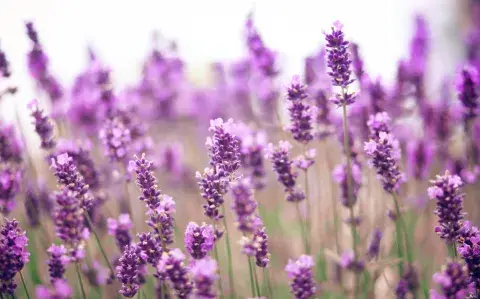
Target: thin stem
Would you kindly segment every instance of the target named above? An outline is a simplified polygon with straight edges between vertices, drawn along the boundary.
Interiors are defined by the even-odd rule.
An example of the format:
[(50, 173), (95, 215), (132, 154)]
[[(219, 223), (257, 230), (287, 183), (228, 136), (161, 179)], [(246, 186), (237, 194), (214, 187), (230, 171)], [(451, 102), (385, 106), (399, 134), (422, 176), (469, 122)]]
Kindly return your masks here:
[(22, 272), (20, 270), (20, 275), (22, 283), (23, 286), (26, 293), (27, 298), (30, 299), (29, 293), (27, 288), (26, 285)]
[(263, 273), (264, 279), (266, 283), (268, 292), (268, 298), (274, 298), (269, 275), (268, 270), (265, 266), (263, 269)]
[(248, 263), (249, 269), (250, 281), (250, 285), (251, 289), (252, 297), (256, 297), (254, 282), (253, 271), (251, 260), (249, 256), (247, 256)]
[(86, 296), (86, 295), (82, 279), (80, 271), (79, 263), (78, 261), (75, 263), (76, 267), (77, 277), (80, 285), (83, 298), (84, 299), (88, 298)]
[(233, 265), (232, 258), (230, 241), (229, 237), (229, 233), (227, 224), (226, 219), (225, 207), (223, 204), (222, 208), (224, 217), (223, 218), (223, 222), (225, 230), (225, 239), (227, 251), (228, 266), (229, 282), (231, 292), (230, 294), (230, 298), (235, 298), (236, 296), (235, 291), (235, 287), (233, 271)]
[[(214, 245), (214, 251), (215, 259), (216, 259), (219, 266), (218, 269), (218, 281), (217, 279), (218, 288), (220, 292), (220, 298), (223, 298), (224, 295), (222, 282), (221, 277), (220, 269), (221, 269), (220, 265), (220, 261), (218, 252), (217, 241), (219, 240), (215, 240)], [(214, 220), (213, 224), (214, 228), (214, 231), (216, 231), (216, 225)]]
[[(349, 136), (348, 131), (348, 122), (347, 115), (346, 104), (343, 104), (342, 108), (343, 116), (343, 137), (344, 147), (346, 155), (347, 177), (347, 188), (348, 200), (350, 203), (354, 203), (353, 187), (353, 183), (351, 169), (351, 153)], [(356, 228), (354, 224), (354, 212), (353, 207), (349, 207), (349, 216), (352, 223), (350, 224), (353, 244), (354, 260), (357, 261), (358, 259), (357, 243), (356, 232)], [(355, 291), (354, 296), (357, 297), (359, 289), (359, 273), (355, 273)], [(342, 94), (345, 99), (346, 89), (342, 88)]]
[(304, 221), (303, 221), (300, 209), (299, 202), (298, 202), (294, 205), (296, 206), (297, 214), (298, 216), (301, 229), (301, 233), (304, 244), (304, 249), (306, 253), (308, 249), (308, 243), (304, 226)]
[(400, 226), (402, 227), (403, 233), (405, 240), (405, 247), (406, 257), (409, 264), (413, 264), (413, 257), (412, 248), (409, 241), (408, 233), (405, 221), (400, 212), (400, 210), (398, 200), (396, 192), (392, 193), (395, 205), (396, 212), (397, 216), (397, 221), (400, 222)]
[[(308, 169), (304, 171), (305, 179), (305, 192), (306, 196), (305, 201), (306, 201), (307, 213), (305, 221), (306, 225), (307, 244), (306, 253), (309, 254), (311, 253), (311, 244), (310, 240), (311, 236), (311, 222), (312, 214), (310, 201), (309, 190), (309, 186)], [(304, 150), (305, 153), (307, 149), (305, 145)]]
[(256, 272), (256, 268), (254, 263), (255, 262), (251, 261), (253, 270), (253, 274), (255, 283), (256, 293), (257, 291), (257, 296), (259, 297), (261, 296), (261, 292), (260, 291), (258, 277)]
[(86, 217), (89, 226), (94, 235), (95, 238), (100, 249), (104, 259), (108, 266), (111, 272), (111, 278), (114, 279), (115, 279), (115, 275), (114, 274), (115, 272), (109, 260), (103, 247), (96, 231), (93, 223), (87, 211), (84, 211), (85, 219)]

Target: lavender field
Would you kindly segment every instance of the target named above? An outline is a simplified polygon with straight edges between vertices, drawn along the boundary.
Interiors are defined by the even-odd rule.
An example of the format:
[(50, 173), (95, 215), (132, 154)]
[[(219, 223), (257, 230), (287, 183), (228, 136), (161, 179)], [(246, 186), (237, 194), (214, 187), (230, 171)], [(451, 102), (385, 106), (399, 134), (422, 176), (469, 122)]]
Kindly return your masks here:
[(12, 79), (12, 74), (23, 70), (10, 62), (4, 39), (0, 45), (0, 107), (14, 106), (14, 116), (0, 121), (0, 299), (21, 298), (61, 299), (74, 298), (300, 298), (422, 298), (443, 299), (480, 298), (480, 207), (476, 201), (480, 184), (480, 1), (471, 1), (464, 37), (457, 72), (442, 74), (444, 80), (437, 86), (429, 86), (428, 64), (434, 30), (422, 15), (414, 16), (408, 55), (396, 63), (397, 69), (392, 84), (368, 73), (363, 51), (340, 19), (311, 37), (323, 45), (304, 60), (303, 73), (284, 73), (277, 49), (269, 46), (253, 12), (245, 16), (241, 39), (245, 49), (242, 59), (212, 62), (208, 86), (199, 85), (187, 75), (188, 66), (177, 49), (182, 45), (154, 33), (150, 51), (141, 63), (142, 72), (135, 84), (116, 84), (114, 66), (108, 65), (92, 47), (87, 49), (88, 62), (72, 83), (58, 76), (51, 66), (56, 57), (47, 52), (41, 26), (27, 20), (24, 24), (26, 67), (37, 96), (26, 107), (18, 98), (23, 86)]

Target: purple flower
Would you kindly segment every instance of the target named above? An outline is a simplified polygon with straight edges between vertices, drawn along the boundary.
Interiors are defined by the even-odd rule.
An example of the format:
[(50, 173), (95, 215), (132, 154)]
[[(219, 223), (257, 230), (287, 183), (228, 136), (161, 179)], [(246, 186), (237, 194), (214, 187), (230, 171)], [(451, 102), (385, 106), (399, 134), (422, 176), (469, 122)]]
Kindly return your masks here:
[(270, 77), (274, 77), (278, 74), (278, 70), (276, 66), (276, 53), (274, 52), (265, 45), (261, 37), (258, 32), (254, 26), (253, 21), (253, 14), (249, 14), (246, 23), (246, 39), (247, 45), (252, 61), (255, 66), (260, 72), (262, 76)]
[(160, 206), (160, 202), (162, 193), (157, 184), (157, 180), (153, 172), (153, 163), (145, 158), (145, 154), (142, 154), (141, 158), (139, 158), (135, 155), (133, 160), (129, 162), (129, 168), (134, 170), (136, 172), (137, 180), (137, 184), (141, 191), (141, 195), (138, 200), (144, 201), (149, 209), (153, 210)]
[(20, 190), (20, 185), (22, 177), (21, 170), (15, 169), (11, 167), (6, 166), (0, 169), (0, 212), (7, 216), (15, 207), (16, 203), (15, 199)]
[(470, 222), (467, 221), (463, 223), (462, 233), (458, 240), (457, 250), (459, 255), (465, 262), (468, 268), (470, 277), (472, 282), (474, 282), (477, 286), (480, 279), (480, 232), (477, 227), (471, 225)]
[(23, 159), (22, 156), (23, 145), (21, 141), (18, 137), (13, 126), (13, 125), (0, 125), (0, 162), (8, 162), (21, 163)]
[(340, 185), (341, 193), (340, 199), (342, 204), (346, 207), (353, 207), (357, 201), (358, 193), (361, 186), (362, 180), (362, 175), (361, 170), (357, 163), (353, 163), (351, 169), (352, 167), (351, 173), (353, 181), (352, 196), (352, 200), (349, 199), (348, 191), (347, 174), (347, 168), (346, 164), (341, 164), (335, 167), (333, 171), (333, 177), (336, 182)]
[(398, 162), (400, 155), (399, 142), (390, 134), (380, 131), (378, 140), (371, 139), (369, 142), (366, 142), (364, 147), (366, 154), (370, 157), (369, 164), (376, 169), (377, 176), (381, 182), (385, 191), (392, 193), (397, 190), (404, 179), (404, 175), (400, 172)]
[(210, 126), (209, 131), (213, 131), (213, 138), (207, 137), (206, 145), (209, 151), (210, 161), (210, 165), (221, 172), (226, 176), (232, 175), (240, 166), (240, 143), (238, 139), (232, 132), (235, 126), (231, 118), (226, 123), (220, 118), (210, 121)]
[(440, 286), (441, 290), (441, 294), (437, 293), (434, 289), (430, 291), (430, 297), (433, 299), (450, 299), (465, 298), (469, 291), (469, 286), (470, 280), (468, 270), (466, 266), (461, 264), (457, 262), (448, 262), (446, 265), (442, 266), (441, 272), (438, 272), (433, 275), (433, 280)]
[(478, 113), (478, 108), (479, 104), (478, 101), (479, 95), (477, 90), (479, 77), (477, 69), (471, 66), (465, 66), (457, 76), (455, 81), (456, 89), (458, 93), (458, 97), (464, 108), (464, 117), (466, 121), (474, 118)]
[(369, 82), (368, 89), (369, 97), (370, 95), (371, 111), (375, 114), (381, 112), (385, 110), (386, 102), (386, 93), (384, 88), (379, 77), (375, 82)]
[(247, 128), (242, 135), (238, 134), (241, 136), (241, 166), (246, 170), (254, 188), (254, 189), (259, 190), (263, 189), (265, 185), (264, 181), (265, 173), (263, 151), (266, 144), (266, 136), (265, 132), (253, 132)]
[(377, 228), (375, 228), (371, 236), (370, 242), (369, 242), (366, 255), (369, 260), (371, 260), (377, 258), (379, 254), (380, 248), (380, 244), (381, 240), (383, 237), (383, 233)]
[(0, 49), (0, 78), (9, 78), (11, 74), (11, 72), (8, 60), (7, 61), (6, 55), (4, 51)]
[(414, 295), (419, 287), (419, 279), (417, 271), (414, 267), (410, 265), (401, 278), (398, 283), (396, 288), (395, 293), (396, 294), (398, 299), (405, 299), (409, 291), (410, 292)]
[(162, 199), (159, 206), (155, 209), (149, 209), (147, 212), (148, 220), (145, 222), (151, 227), (158, 233), (159, 233), (163, 244), (167, 245), (173, 243), (174, 233), (174, 215), (176, 211), (175, 206), (175, 202), (170, 196), (166, 195), (162, 195)]
[(66, 187), (66, 188), (75, 193), (79, 200), (81, 208), (87, 211), (92, 207), (93, 203), (93, 199), (89, 191), (89, 185), (86, 184), (84, 179), (78, 170), (74, 160), (66, 153), (58, 155), (57, 157), (51, 159), (51, 167), (55, 170), (55, 175), (59, 184)]
[(54, 284), (56, 280), (63, 279), (66, 270), (65, 266), (71, 261), (67, 255), (67, 249), (62, 245), (58, 245), (52, 244), (48, 249), (49, 256), (48, 263), (49, 274), (51, 283)]
[(189, 222), (186, 229), (185, 234), (184, 241), (187, 252), (195, 259), (203, 259), (213, 248), (215, 240), (214, 229), (212, 225), (208, 225), (204, 223), (200, 226), (194, 222)]
[(447, 170), (443, 176), (437, 176), (436, 180), (432, 181), (433, 186), (428, 188), (428, 194), (430, 198), (436, 200), (437, 207), (434, 213), (439, 216), (439, 226), (435, 227), (435, 232), (449, 244), (453, 244), (460, 236), (462, 228), (462, 222), (464, 218), (463, 207), (463, 203), (464, 195), (459, 188), (463, 185), (463, 183), (460, 177), (456, 175), (451, 175)]
[(342, 268), (349, 270), (356, 273), (361, 273), (365, 268), (365, 262), (361, 260), (356, 260), (355, 257), (354, 252), (351, 250), (347, 250), (342, 253), (341, 258), (340, 264)]
[(202, 299), (212, 299), (217, 298), (217, 295), (215, 283), (218, 278), (218, 274), (217, 273), (218, 269), (216, 260), (209, 257), (206, 257), (201, 259), (194, 262), (192, 268), (191, 267), (192, 278), (195, 285), (195, 298)]
[(140, 247), (146, 256), (148, 263), (154, 267), (156, 266), (161, 257), (162, 253), (161, 240), (158, 234), (151, 232), (146, 233), (136, 234), (139, 239), (137, 246)]
[(201, 193), (202, 197), (207, 201), (203, 206), (204, 210), (204, 214), (208, 217), (214, 220), (221, 219), (223, 216), (220, 211), (220, 207), (224, 202), (224, 195), (228, 192), (229, 181), (224, 176), (217, 173), (211, 168), (205, 168), (203, 174), (197, 171), (196, 176)]
[(350, 47), (352, 58), (352, 68), (355, 75), (358, 80), (361, 81), (365, 73), (364, 67), (364, 63), (359, 51), (359, 45), (356, 43), (352, 43), (351, 42)]
[(373, 115), (370, 115), (368, 122), (367, 120), (367, 125), (369, 129), (370, 133), (369, 134), (369, 138), (374, 140), (378, 140), (380, 132), (391, 133), (392, 129), (391, 128), (391, 119), (387, 113), (385, 112), (380, 112)]
[(347, 87), (354, 81), (351, 77), (351, 62), (350, 55), (348, 51), (349, 43), (348, 41), (344, 39), (344, 34), (342, 30), (343, 25), (339, 22), (337, 20), (331, 28), (331, 33), (325, 33), (325, 38), (327, 42), (326, 49), (327, 47), (327, 66), (331, 69), (328, 73), (332, 79), (332, 85), (342, 87), (342, 94), (337, 93), (332, 101), (338, 106), (349, 105), (355, 102), (355, 94), (346, 92)]
[(100, 264), (98, 261), (94, 260), (90, 266), (88, 265), (83, 265), (82, 267), (82, 271), (87, 278), (91, 286), (98, 287), (103, 286), (111, 283), (112, 281), (112, 277), (110, 272), (109, 269)]
[(13, 295), (17, 285), (15, 284), (14, 279), (15, 275), (22, 270), (24, 266), (29, 260), (30, 253), (27, 250), (28, 240), (25, 231), (21, 231), (19, 224), (15, 219), (11, 220), (5, 219), (5, 223), (0, 229), (0, 293), (8, 293)]
[(236, 216), (236, 226), (241, 232), (246, 233), (252, 233), (256, 229), (257, 223), (256, 219), (258, 218), (255, 213), (258, 205), (253, 195), (253, 191), (250, 183), (248, 179), (242, 179), (232, 183), (231, 186), (232, 198), (233, 196), (232, 208)]
[(417, 140), (414, 140), (408, 143), (407, 148), (407, 153), (408, 169), (411, 176), (418, 180), (424, 180), (428, 176), (434, 152), (432, 143), (431, 143), (426, 140), (421, 139)]
[(268, 236), (265, 228), (262, 223), (250, 239), (246, 237), (243, 238), (241, 242), (243, 246), (242, 252), (249, 256), (255, 257), (256, 266), (264, 268), (267, 267), (270, 261), (270, 254), (268, 250)]
[(332, 122), (332, 119), (330, 103), (327, 96), (328, 92), (323, 86), (318, 87), (314, 87), (312, 92), (314, 101), (316, 110), (316, 119), (315, 117), (316, 122), (317, 132), (316, 134), (318, 139), (322, 140), (331, 135), (334, 130)]
[(162, 257), (157, 266), (157, 271), (159, 275), (164, 275), (168, 278), (171, 283), (177, 297), (181, 299), (189, 297), (192, 292), (193, 288), (193, 284), (189, 276), (189, 271), (187, 267), (184, 262), (185, 256), (180, 249), (176, 248), (163, 253)]
[(139, 280), (144, 262), (146, 258), (145, 255), (139, 247), (135, 245), (127, 245), (124, 249), (123, 255), (119, 260), (119, 264), (116, 268), (117, 272), (117, 277), (122, 284), (121, 288), (119, 293), (126, 297), (130, 298), (134, 296), (138, 291), (140, 287)]
[(294, 139), (302, 144), (306, 144), (313, 139), (312, 115), (313, 109), (306, 101), (307, 95), (306, 90), (306, 86), (301, 83), (299, 76), (294, 76), (290, 85), (287, 90), (288, 109), (291, 123), (288, 129), (292, 134)]
[(73, 291), (66, 281), (64, 280), (56, 280), (53, 285), (53, 286), (52, 290), (42, 285), (36, 287), (35, 292), (36, 298), (49, 299), (68, 299), (73, 298)]
[(304, 171), (307, 171), (315, 162), (316, 153), (316, 149), (313, 148), (306, 151), (305, 154), (299, 156), (295, 158), (294, 163), (296, 167)]
[(292, 147), (288, 141), (280, 141), (277, 147), (272, 144), (269, 144), (265, 151), (265, 158), (270, 159), (273, 164), (273, 169), (277, 175), (277, 180), (284, 186), (284, 190), (287, 194), (286, 195), (286, 200), (290, 202), (297, 202), (301, 201), (305, 199), (305, 195), (303, 191), (298, 190), (295, 188), (296, 180), (298, 174), (293, 170), (292, 165), (293, 161), (289, 158), (290, 150)]
[(312, 269), (314, 266), (314, 261), (312, 257), (308, 255), (301, 255), (297, 260), (293, 260), (289, 259), (288, 263), (285, 268), (285, 270), (287, 273), (290, 283), (291, 292), (294, 297), (298, 299), (305, 299), (314, 297), (317, 289), (316, 284), (313, 277)]
[(25, 192), (25, 201), (24, 199), (25, 214), (27, 215), (27, 219), (30, 227), (35, 228), (39, 226), (40, 224), (40, 203), (37, 192), (35, 190), (31, 185), (28, 185)]
[(64, 186), (60, 191), (55, 194), (57, 204), (54, 215), (54, 220), (56, 235), (67, 244), (69, 255), (73, 261), (83, 258), (84, 252), (83, 248), (84, 246), (84, 240), (88, 239), (89, 233), (88, 229), (84, 225), (84, 215), (78, 199), (78, 195), (76, 192), (69, 190)]
[(33, 118), (33, 122), (32, 122), (35, 127), (36, 132), (40, 138), (41, 142), (41, 148), (46, 150), (50, 150), (56, 146), (56, 142), (54, 136), (54, 127), (50, 118), (44, 114), (44, 110), (39, 108), (38, 100), (34, 100), (27, 105), (31, 111), (31, 117)]
[(112, 218), (108, 218), (107, 221), (108, 233), (115, 237), (116, 245), (117, 243), (118, 248), (122, 251), (124, 247), (131, 244), (132, 240), (129, 230), (133, 228), (133, 224), (131, 221), (129, 214), (121, 214), (118, 220)]
[(114, 117), (108, 118), (105, 122), (103, 127), (100, 131), (99, 136), (104, 146), (106, 156), (112, 161), (117, 162), (121, 162), (125, 160), (127, 156), (130, 146), (132, 142), (132, 133), (129, 127), (125, 123), (121, 117), (116, 116)]

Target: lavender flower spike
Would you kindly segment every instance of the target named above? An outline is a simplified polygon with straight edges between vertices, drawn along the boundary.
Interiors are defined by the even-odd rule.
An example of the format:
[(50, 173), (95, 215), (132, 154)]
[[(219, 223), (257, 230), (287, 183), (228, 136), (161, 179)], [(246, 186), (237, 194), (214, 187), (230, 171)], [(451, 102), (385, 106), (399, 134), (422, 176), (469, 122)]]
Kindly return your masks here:
[(341, 195), (340, 199), (342, 204), (347, 208), (352, 207), (356, 204), (359, 190), (361, 186), (362, 180), (362, 176), (360, 167), (355, 163), (353, 163), (351, 173), (353, 181), (352, 200), (350, 200), (348, 195), (347, 174), (347, 168), (346, 164), (341, 164), (335, 167), (333, 171), (333, 177), (336, 182), (340, 185), (341, 189)]
[(432, 180), (433, 186), (428, 188), (428, 194), (430, 198), (436, 200), (437, 207), (435, 213), (439, 218), (439, 226), (435, 227), (435, 232), (449, 244), (454, 244), (461, 235), (462, 227), (462, 222), (464, 218), (463, 205), (464, 194), (459, 190), (463, 183), (460, 177), (456, 175), (451, 175), (447, 170), (443, 176), (437, 176), (436, 180)]
[(480, 232), (478, 228), (472, 225), (467, 221), (463, 224), (462, 235), (458, 240), (459, 245), (457, 246), (457, 250), (460, 256), (465, 262), (468, 268), (471, 282), (476, 283), (477, 288), (480, 280)]
[(72, 298), (73, 294), (73, 290), (72, 289), (65, 280), (58, 280), (53, 283), (53, 287), (51, 290), (46, 287), (42, 285), (37, 287), (35, 291), (36, 298), (49, 299), (68, 299)]
[(325, 33), (325, 38), (327, 42), (326, 46), (327, 52), (327, 66), (331, 69), (328, 73), (332, 79), (332, 85), (337, 86), (342, 88), (342, 94), (336, 94), (333, 102), (338, 106), (349, 105), (355, 102), (355, 94), (346, 92), (347, 87), (354, 81), (351, 77), (351, 66), (352, 60), (350, 59), (350, 55), (348, 51), (349, 46), (349, 42), (344, 39), (344, 34), (342, 30), (343, 25), (340, 22), (336, 21), (331, 28), (331, 33)]
[(136, 172), (137, 180), (137, 184), (141, 191), (141, 196), (138, 198), (142, 201), (144, 201), (148, 208), (153, 210), (159, 207), (162, 193), (157, 184), (157, 180), (153, 172), (153, 163), (145, 158), (145, 154), (142, 154), (141, 159), (134, 155), (134, 160), (129, 161), (129, 168)]
[(314, 261), (312, 257), (308, 255), (302, 255), (296, 260), (289, 260), (287, 265), (285, 269), (290, 280), (290, 286), (292, 295), (297, 299), (306, 299), (314, 297), (317, 289), (316, 284), (313, 277), (312, 269), (314, 265)]
[(115, 237), (116, 244), (121, 251), (123, 251), (124, 247), (131, 244), (132, 239), (129, 230), (134, 227), (131, 221), (129, 214), (121, 214), (118, 220), (112, 218), (108, 218), (107, 221), (108, 233)]
[(163, 251), (162, 250), (160, 237), (155, 233), (149, 232), (147, 233), (136, 234), (139, 240), (138, 245), (145, 254), (147, 258), (147, 262), (155, 268), (161, 257)]
[(159, 275), (166, 275), (170, 281), (175, 291), (177, 297), (181, 299), (188, 298), (192, 292), (193, 288), (193, 284), (189, 276), (189, 272), (184, 262), (185, 256), (180, 249), (176, 248), (169, 251), (168, 253), (164, 252), (160, 261), (157, 266), (157, 271)]
[(39, 108), (38, 100), (34, 100), (27, 105), (31, 111), (31, 115), (33, 119), (33, 123), (36, 132), (40, 138), (41, 142), (41, 148), (46, 150), (50, 150), (56, 146), (56, 142), (54, 138), (54, 127), (49, 117), (45, 115), (43, 110)]
[(457, 76), (455, 83), (458, 94), (458, 97), (462, 104), (464, 108), (464, 117), (466, 121), (474, 118), (478, 115), (479, 97), (478, 90), (477, 92), (479, 81), (479, 75), (477, 69), (471, 66), (465, 66), (462, 70)]
[(291, 124), (288, 129), (293, 135), (293, 139), (305, 145), (313, 139), (312, 115), (313, 109), (305, 100), (307, 97), (306, 86), (301, 83), (299, 76), (294, 76), (290, 85), (287, 90), (287, 99), (289, 103), (288, 108)]
[(195, 259), (203, 259), (213, 248), (215, 240), (214, 229), (212, 225), (208, 225), (204, 223), (200, 226), (194, 222), (189, 222), (186, 229), (184, 241), (187, 252)]
[(0, 293), (7, 293), (13, 295), (17, 285), (15, 284), (14, 279), (15, 275), (22, 270), (24, 266), (29, 260), (29, 253), (27, 250), (28, 239), (25, 232), (20, 229), (19, 224), (15, 219), (11, 220), (5, 219), (5, 223), (0, 230)]
[(457, 262), (449, 262), (443, 266), (441, 272), (438, 272), (433, 275), (433, 280), (440, 286), (441, 290), (441, 294), (434, 290), (430, 290), (430, 298), (435, 299), (465, 298), (470, 292), (469, 283), (470, 281), (467, 267)]
[(377, 176), (381, 182), (383, 187), (387, 192), (392, 193), (397, 190), (404, 179), (404, 175), (399, 171), (398, 161), (400, 158), (399, 142), (390, 134), (380, 131), (378, 140), (371, 139), (370, 141), (366, 142), (364, 147), (366, 154), (370, 157), (369, 164), (375, 168), (377, 173)]
[(99, 136), (104, 146), (106, 155), (111, 161), (122, 162), (127, 156), (132, 141), (131, 130), (126, 126), (121, 117), (117, 116), (112, 118), (107, 119), (103, 127), (100, 131)]
[(377, 228), (375, 228), (372, 234), (368, 247), (366, 255), (369, 260), (371, 260), (378, 257), (380, 250), (380, 244), (381, 240), (383, 237), (383, 233)]
[(52, 244), (48, 250), (50, 257), (48, 261), (49, 274), (51, 283), (54, 284), (56, 280), (64, 278), (64, 274), (66, 270), (65, 266), (70, 260), (67, 255), (67, 249), (62, 245), (58, 245)]
[(133, 245), (129, 245), (125, 247), (125, 248), (122, 256), (119, 261), (119, 266), (116, 267), (117, 273), (117, 277), (122, 284), (121, 288), (119, 292), (124, 296), (130, 298), (134, 296), (138, 291), (140, 287), (139, 282), (140, 271), (142, 267), (143, 262), (146, 258), (145, 254), (141, 250), (139, 246)]
[(20, 191), (21, 182), (22, 178), (22, 173), (20, 169), (16, 169), (7, 165), (0, 170), (0, 213), (7, 215), (15, 208), (16, 204), (15, 198)]
[(246, 233), (252, 233), (256, 228), (258, 223), (256, 221), (258, 217), (255, 214), (257, 203), (254, 198), (253, 194), (253, 190), (250, 181), (247, 179), (242, 179), (232, 183), (231, 188), (233, 199), (232, 208), (236, 216), (236, 226), (241, 232)]
[(280, 141), (278, 146), (274, 146), (273, 144), (269, 144), (265, 151), (266, 152), (265, 156), (268, 160), (269, 158), (273, 164), (273, 168), (277, 175), (277, 180), (284, 186), (286, 194), (286, 200), (290, 202), (297, 202), (301, 201), (305, 199), (305, 195), (303, 191), (295, 189), (296, 179), (298, 175), (292, 168), (293, 161), (289, 158), (290, 149), (292, 148), (291, 144), (287, 141)]
[(217, 297), (215, 282), (218, 278), (217, 270), (218, 272), (217, 264), (216, 260), (209, 257), (206, 257), (195, 262), (191, 270), (193, 281), (195, 285), (195, 298), (200, 299), (213, 299)]
[(268, 266), (270, 261), (270, 254), (268, 250), (268, 236), (265, 228), (262, 224), (256, 231), (253, 235), (251, 239), (246, 238), (246, 237), (242, 240), (243, 246), (242, 252), (249, 256), (255, 257), (256, 266), (264, 268)]
[(173, 199), (169, 196), (163, 194), (163, 198), (160, 204), (160, 206), (153, 210), (149, 209), (147, 212), (148, 220), (145, 222), (156, 231), (160, 233), (162, 244), (172, 244), (174, 235), (174, 215), (176, 211), (175, 207), (175, 203)]
[(240, 166), (240, 143), (238, 138), (232, 134), (233, 128), (236, 126), (230, 118), (226, 123), (220, 118), (210, 121), (210, 126), (209, 131), (213, 131), (213, 138), (208, 137), (206, 143), (211, 161), (210, 160), (210, 165), (217, 170), (221, 170), (226, 177), (234, 173)]
[(228, 192), (229, 181), (223, 176), (216, 172), (211, 168), (205, 168), (203, 174), (197, 171), (196, 176), (201, 193), (202, 197), (207, 201), (203, 206), (204, 210), (204, 214), (208, 217), (214, 220), (221, 219), (223, 216), (220, 211), (220, 207), (224, 202), (224, 195)]

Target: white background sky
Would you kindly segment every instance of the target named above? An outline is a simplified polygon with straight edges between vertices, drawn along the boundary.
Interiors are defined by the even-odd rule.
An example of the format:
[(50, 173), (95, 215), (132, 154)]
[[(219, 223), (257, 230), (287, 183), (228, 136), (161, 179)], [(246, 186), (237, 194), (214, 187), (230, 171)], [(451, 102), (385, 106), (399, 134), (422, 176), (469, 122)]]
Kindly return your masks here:
[[(240, 56), (245, 52), (242, 32), (246, 15), (253, 7), (255, 11), (255, 22), (266, 43), (280, 52), (282, 68), (289, 79), (293, 74), (302, 72), (303, 58), (318, 48), (323, 42), (322, 30), (327, 29), (334, 20), (340, 20), (344, 23), (347, 37), (359, 43), (368, 69), (374, 76), (380, 74), (387, 80), (391, 79), (395, 71), (396, 61), (406, 54), (412, 30), (412, 16), (418, 12), (425, 14), (432, 28), (432, 48), (433, 80), (439, 80), (444, 73), (450, 73), (456, 69), (461, 52), (458, 43), (461, 37), (458, 4), (464, 0), (355, 0), (267, 1), (233, 0), (171, 1), (159, 0), (152, 1), (102, 0), (65, 1), (43, 0), (0, 0), (0, 41), (2, 48), (6, 51), (14, 72), (13, 81), (21, 88), (15, 100), (22, 105), (35, 96), (30, 79), (27, 74), (25, 54), (31, 46), (25, 34), (24, 21), (30, 20), (34, 21), (44, 47), (50, 58), (52, 72), (60, 78), (61, 82), (68, 85), (86, 63), (86, 45), (91, 44), (102, 59), (114, 69), (114, 78), (117, 85), (133, 81), (138, 78), (140, 63), (149, 49), (152, 30), (159, 30), (164, 36), (177, 40), (182, 56), (189, 66), (189, 71), (198, 78), (202, 76), (205, 65), (213, 60), (230, 60)], [(3, 112), (8, 111), (10, 105), (3, 105)]]

